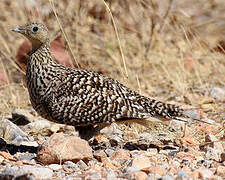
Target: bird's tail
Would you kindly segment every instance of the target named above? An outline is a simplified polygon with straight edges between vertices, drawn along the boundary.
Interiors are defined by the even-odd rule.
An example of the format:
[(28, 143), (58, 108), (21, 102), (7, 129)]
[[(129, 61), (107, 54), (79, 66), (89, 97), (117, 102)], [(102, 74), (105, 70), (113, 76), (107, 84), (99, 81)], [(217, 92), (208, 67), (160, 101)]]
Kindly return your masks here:
[(191, 120), (199, 121), (202, 122), (210, 124), (213, 124), (213, 121), (206, 118), (201, 118), (198, 112), (192, 108), (186, 109), (183, 108), (179, 106), (172, 104), (163, 103), (163, 102), (148, 98), (142, 96), (139, 102), (148, 112), (150, 115), (147, 119), (151, 121), (168, 121), (173, 119), (176, 120), (181, 121), (188, 122)]

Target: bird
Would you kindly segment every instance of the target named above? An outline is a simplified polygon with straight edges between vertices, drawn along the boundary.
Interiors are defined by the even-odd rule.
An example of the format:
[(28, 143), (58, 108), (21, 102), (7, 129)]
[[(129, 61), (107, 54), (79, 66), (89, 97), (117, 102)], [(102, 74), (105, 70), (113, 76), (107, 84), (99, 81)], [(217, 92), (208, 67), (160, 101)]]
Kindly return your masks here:
[(26, 74), (26, 79), (30, 100), (33, 107), (39, 115), (48, 120), (58, 123), (70, 125), (74, 126), (76, 128), (99, 124), (104, 124), (108, 125), (114, 122), (142, 119), (150, 121), (160, 121), (160, 122), (173, 119), (182, 121), (188, 116), (185, 110), (179, 106), (172, 104), (166, 103), (144, 96), (120, 83), (120, 82), (109, 77), (104, 76), (92, 71), (82, 69), (67, 67), (56, 62), (53, 58), (50, 51), (50, 38), (48, 29), (44, 24), (31, 22), (14, 29), (11, 31), (19, 33), (26, 37), (32, 43), (32, 49), (29, 55), (29, 59), (27, 63)]

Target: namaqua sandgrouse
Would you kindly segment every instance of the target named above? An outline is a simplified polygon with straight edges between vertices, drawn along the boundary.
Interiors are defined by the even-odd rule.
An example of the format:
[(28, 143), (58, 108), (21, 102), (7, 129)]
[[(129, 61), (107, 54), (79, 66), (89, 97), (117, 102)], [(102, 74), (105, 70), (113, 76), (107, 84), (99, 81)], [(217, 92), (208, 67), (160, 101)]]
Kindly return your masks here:
[(179, 107), (171, 104), (167, 104), (141, 95), (123, 85), (117, 81), (91, 71), (66, 67), (53, 60), (50, 50), (50, 42), (48, 29), (45, 25), (38, 23), (29, 23), (12, 30), (22, 34), (32, 42), (32, 50), (29, 56), (26, 72), (27, 84), (31, 102), (34, 109), (43, 117), (51, 121), (64, 124), (72, 125), (76, 127), (85, 126), (92, 124), (100, 124), (104, 123), (109, 124), (117, 121), (137, 119), (143, 119), (153, 121), (160, 121), (174, 119), (178, 119), (186, 116), (186, 111)]

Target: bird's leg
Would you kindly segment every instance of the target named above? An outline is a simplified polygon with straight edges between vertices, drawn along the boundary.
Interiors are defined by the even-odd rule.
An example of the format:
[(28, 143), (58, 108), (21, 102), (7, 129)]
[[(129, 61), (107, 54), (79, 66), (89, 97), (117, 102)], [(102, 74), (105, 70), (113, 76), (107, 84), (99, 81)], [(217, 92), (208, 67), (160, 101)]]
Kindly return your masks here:
[(94, 136), (99, 134), (101, 129), (102, 129), (108, 125), (101, 125), (103, 124), (95, 125), (89, 124), (91, 125), (83, 126), (78, 126), (74, 128), (78, 131), (81, 138), (87, 140), (87, 141), (91, 139)]

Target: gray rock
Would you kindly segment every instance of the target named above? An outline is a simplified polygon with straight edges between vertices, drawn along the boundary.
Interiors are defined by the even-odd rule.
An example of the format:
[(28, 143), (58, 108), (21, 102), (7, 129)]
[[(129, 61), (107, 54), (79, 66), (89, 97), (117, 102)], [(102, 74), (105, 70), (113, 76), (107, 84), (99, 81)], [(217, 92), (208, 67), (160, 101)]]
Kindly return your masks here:
[(68, 175), (61, 179), (61, 178), (57, 180), (83, 180), (83, 178), (76, 177), (74, 174), (70, 174), (72, 175)]
[(148, 176), (147, 180), (155, 180), (163, 178), (158, 174), (149, 173)]
[(166, 176), (162, 176), (161, 179), (162, 180), (174, 180), (175, 178), (173, 176), (169, 175), (164, 175)]
[(78, 165), (74, 163), (71, 161), (67, 161), (65, 162), (64, 162), (63, 166), (70, 169), (78, 170), (79, 169)]
[(30, 161), (35, 159), (36, 158), (36, 154), (34, 153), (17, 153), (17, 160), (25, 160)]
[(50, 166), (49, 164), (49, 168), (55, 171), (57, 171), (63, 168), (62, 167), (62, 166), (58, 164), (51, 164)]
[(180, 164), (179, 160), (175, 158), (175, 159), (172, 160), (172, 164), (177, 167), (181, 166), (180, 165)]
[(149, 133), (145, 132), (143, 133), (142, 133), (138, 136), (140, 136), (140, 139), (142, 139), (146, 141), (147, 142), (153, 141), (153, 136)]
[(220, 161), (220, 154), (218, 150), (210, 147), (207, 147), (206, 150), (206, 155), (205, 153), (206, 159), (210, 160), (214, 160), (218, 162)]
[(209, 91), (211, 97), (215, 99), (223, 101), (224, 99), (225, 101), (225, 90), (221, 88), (217, 87), (213, 87), (215, 88), (211, 88)]
[[(53, 174), (53, 172), (51, 173), (48, 168), (44, 168), (27, 165), (25, 165), (21, 167), (14, 166), (10, 167), (6, 167), (1, 173), (1, 175), (7, 176), (11, 176), (13, 180), (14, 179), (30, 179), (30, 180), (35, 178), (36, 180), (37, 178), (40, 179), (51, 178)], [(27, 177), (27, 174), (31, 174), (35, 177), (34, 178), (31, 176)]]
[(35, 141), (30, 140), (34, 138), (30, 138), (29, 136), (29, 140), (31, 141), (23, 141), (19, 144), (26, 146), (30, 146), (37, 147), (40, 145)]
[(191, 118), (200, 120), (201, 118), (200, 119), (200, 114), (195, 110), (187, 110), (189, 111), (185, 111), (185, 115)]
[(53, 174), (53, 171), (51, 169), (43, 167), (33, 166), (29, 165), (25, 165), (20, 168), (23, 172), (28, 173), (29, 173), (33, 174), (36, 178), (41, 179), (48, 179), (52, 178)]
[(30, 113), (35, 111), (31, 110), (21, 109), (14, 109), (12, 112), (12, 120), (15, 124), (20, 125), (25, 125), (35, 120), (36, 119), (38, 119), (33, 115)]
[(140, 169), (136, 167), (132, 166), (128, 166), (130, 167), (126, 167), (124, 170), (125, 173), (132, 173), (133, 172), (140, 171)]
[(178, 150), (172, 150), (168, 152), (169, 157), (170, 156), (173, 156), (179, 152)]
[(105, 153), (108, 154), (106, 155), (110, 157), (115, 151), (112, 149), (109, 148), (105, 150)]
[(185, 172), (186, 171), (180, 170), (177, 174), (178, 177), (183, 178), (189, 179), (189, 175)]
[(78, 167), (81, 167), (79, 168), (84, 169), (88, 167), (86, 163), (83, 161), (81, 160), (77, 162)]
[(15, 139), (12, 139), (14, 140), (10, 143), (17, 145), (21, 145), (22, 141), (23, 143), (24, 138), (23, 137), (19, 135), (20, 136), (15, 137)]
[(44, 129), (50, 129), (51, 125), (51, 122), (50, 122), (46, 120), (37, 120), (39, 121), (32, 122), (28, 124), (25, 126), (24, 127), (25, 130), (28, 131), (33, 130), (31, 131), (37, 132), (42, 131)]
[(169, 130), (172, 132), (180, 131), (183, 130), (185, 122), (174, 120), (170, 122), (169, 126)]
[(199, 166), (203, 166), (207, 168), (210, 168), (212, 164), (212, 160), (208, 160), (202, 159), (203, 160), (198, 160), (196, 164)]
[(123, 140), (121, 135), (113, 135), (109, 138), (111, 138), (111, 140), (113, 140), (117, 142), (117, 144), (120, 142), (124, 141)]
[(117, 176), (117, 174), (113, 171), (108, 171), (106, 176), (106, 180), (115, 180)]
[(142, 154), (139, 150), (134, 150), (130, 151), (130, 153), (133, 158)]
[(13, 167), (7, 167), (0, 173), (6, 175), (19, 176), (25, 174), (25, 172), (23, 172), (20, 168), (16, 166), (11, 166)]
[(0, 175), (0, 179), (3, 180), (35, 180), (35, 178), (30, 174), (25, 174), (17, 176), (4, 174), (1, 173)]
[(21, 145), (22, 142), (25, 141), (29, 141), (28, 135), (15, 124), (10, 121), (6, 119), (5, 119), (1, 121), (3, 122), (1, 123), (0, 124), (0, 136), (5, 138), (4, 139), (5, 141), (10, 144)]
[(123, 132), (117, 128), (114, 128), (112, 132), (113, 135), (123, 135)]
[(94, 172), (96, 173), (91, 174), (88, 179), (92, 180), (101, 179), (101, 174), (98, 172)]

